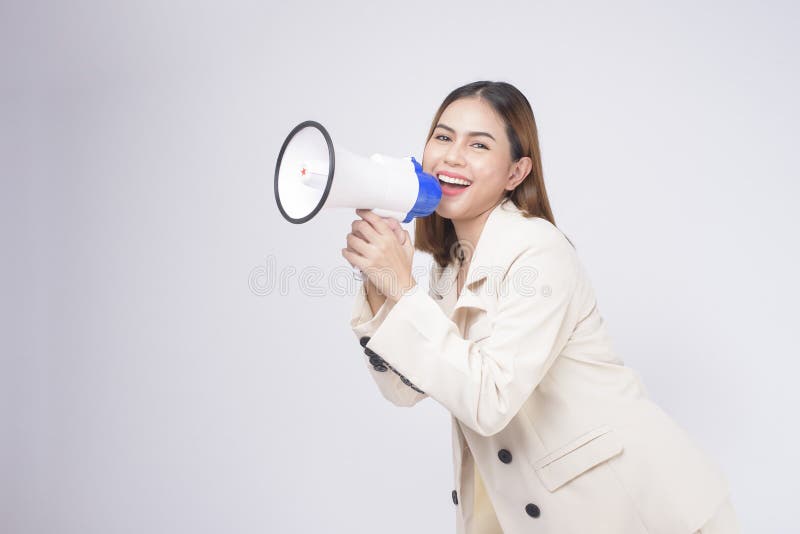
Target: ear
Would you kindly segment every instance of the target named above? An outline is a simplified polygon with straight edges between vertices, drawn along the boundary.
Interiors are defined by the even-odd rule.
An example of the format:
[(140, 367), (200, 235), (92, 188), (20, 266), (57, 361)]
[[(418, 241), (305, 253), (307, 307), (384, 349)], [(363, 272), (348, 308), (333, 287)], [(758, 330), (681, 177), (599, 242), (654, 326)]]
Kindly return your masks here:
[(505, 189), (511, 191), (515, 189), (528, 175), (532, 168), (533, 163), (531, 157), (522, 157), (513, 164), (511, 170), (512, 172), (507, 181)]

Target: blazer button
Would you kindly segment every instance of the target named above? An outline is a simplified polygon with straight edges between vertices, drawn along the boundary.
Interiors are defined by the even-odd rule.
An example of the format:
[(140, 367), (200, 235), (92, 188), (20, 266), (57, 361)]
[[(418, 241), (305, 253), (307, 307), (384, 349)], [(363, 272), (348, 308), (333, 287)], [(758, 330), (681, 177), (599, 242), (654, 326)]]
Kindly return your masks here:
[(373, 366), (376, 371), (380, 372), (384, 372), (388, 370), (388, 369), (385, 365), (381, 364), (379, 364)]
[(512, 459), (512, 455), (508, 450), (504, 449), (500, 449), (498, 453), (498, 457), (502, 463), (507, 464), (511, 463)]
[(540, 511), (539, 507), (534, 504), (530, 503), (526, 505), (525, 509), (527, 514), (532, 517), (536, 518), (540, 516)]
[(370, 338), (369, 336), (364, 336), (360, 338), (359, 342), (362, 347), (366, 347), (366, 344), (369, 342)]
[(454, 504), (457, 505), (458, 505), (457, 491), (456, 490), (452, 490), (452, 499)]
[(370, 349), (365, 347), (364, 350), (365, 354), (371, 357), (374, 357), (379, 355), (373, 351)]
[(384, 363), (384, 360), (378, 356), (371, 356), (369, 359), (370, 363), (374, 366), (375, 365), (380, 365)]

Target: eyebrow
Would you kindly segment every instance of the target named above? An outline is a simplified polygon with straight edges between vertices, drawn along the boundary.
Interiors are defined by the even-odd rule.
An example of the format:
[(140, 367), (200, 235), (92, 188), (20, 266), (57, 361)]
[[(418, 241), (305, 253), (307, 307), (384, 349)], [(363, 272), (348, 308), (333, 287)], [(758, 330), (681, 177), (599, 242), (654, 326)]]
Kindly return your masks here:
[[(496, 141), (495, 137), (491, 135), (491, 134), (487, 132), (476, 131), (467, 132), (467, 135), (472, 136), (485, 136), (490, 138), (494, 141)], [(447, 130), (453, 133), (456, 133), (454, 129), (446, 125), (439, 123), (436, 127)]]

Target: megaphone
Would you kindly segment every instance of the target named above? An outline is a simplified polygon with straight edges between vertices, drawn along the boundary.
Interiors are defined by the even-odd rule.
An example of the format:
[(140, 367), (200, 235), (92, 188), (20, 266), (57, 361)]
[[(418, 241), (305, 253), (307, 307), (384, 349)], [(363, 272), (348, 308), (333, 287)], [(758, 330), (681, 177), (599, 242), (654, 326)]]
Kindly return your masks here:
[(406, 224), (416, 217), (427, 216), (435, 210), (441, 200), (442, 192), (438, 179), (422, 170), (421, 164), (412, 156), (397, 159), (375, 153), (368, 158), (356, 155), (340, 147), (335, 150), (329, 132), (319, 123), (310, 120), (302, 122), (293, 128), (281, 147), (276, 166), (274, 180), (275, 199), (281, 214), (288, 221), (297, 224), (308, 222), (322, 209), (340, 207), (369, 209), (381, 216), (394, 218)]

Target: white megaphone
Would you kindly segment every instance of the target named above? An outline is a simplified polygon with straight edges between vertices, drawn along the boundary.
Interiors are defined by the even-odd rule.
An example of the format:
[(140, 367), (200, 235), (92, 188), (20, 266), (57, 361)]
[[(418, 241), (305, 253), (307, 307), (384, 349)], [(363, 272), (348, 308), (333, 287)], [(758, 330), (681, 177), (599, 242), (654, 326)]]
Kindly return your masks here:
[(340, 207), (369, 209), (381, 216), (394, 218), (406, 224), (416, 217), (427, 216), (435, 210), (442, 196), (440, 184), (435, 177), (422, 171), (421, 165), (414, 157), (392, 158), (378, 154), (367, 158), (355, 155), (339, 147), (335, 150), (329, 134), (322, 125), (314, 121), (304, 121), (296, 126), (288, 135), (281, 148), (275, 169), (274, 192), (278, 208), (285, 219), (296, 224), (308, 222), (322, 209)]

